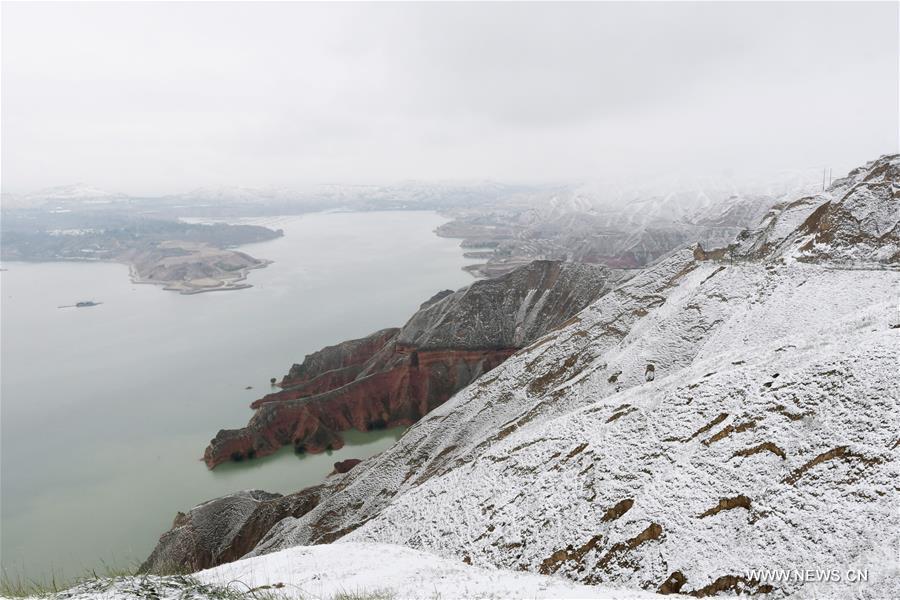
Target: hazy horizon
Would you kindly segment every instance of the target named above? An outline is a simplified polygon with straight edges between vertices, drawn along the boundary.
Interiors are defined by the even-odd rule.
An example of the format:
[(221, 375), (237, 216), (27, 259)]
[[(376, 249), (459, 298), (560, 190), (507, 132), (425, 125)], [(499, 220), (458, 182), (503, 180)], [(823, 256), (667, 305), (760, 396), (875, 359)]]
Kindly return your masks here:
[(323, 183), (386, 184), (407, 181), (543, 183), (723, 175), (739, 178), (793, 169), (833, 168), (835, 176), (898, 148), (898, 7), (897, 3), (303, 4), (280, 3), (2, 4), (2, 191), (20, 193), (79, 182), (135, 196), (155, 196), (207, 187), (296, 188)]

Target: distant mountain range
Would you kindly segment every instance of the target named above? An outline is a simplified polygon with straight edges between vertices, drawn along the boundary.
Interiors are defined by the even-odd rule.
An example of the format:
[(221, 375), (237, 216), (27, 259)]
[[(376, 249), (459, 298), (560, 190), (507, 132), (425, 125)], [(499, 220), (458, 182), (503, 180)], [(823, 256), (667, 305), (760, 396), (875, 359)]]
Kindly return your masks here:
[(781, 172), (772, 178), (740, 183), (721, 177), (709, 177), (675, 181), (651, 176), (637, 184), (630, 185), (606, 183), (509, 184), (491, 181), (453, 183), (447, 182), (407, 181), (384, 185), (331, 183), (283, 187), (209, 186), (172, 194), (136, 195), (107, 190), (85, 183), (58, 186), (25, 193), (2, 193), (3, 208), (33, 207), (55, 202), (77, 202), (93, 200), (122, 201), (154, 200), (166, 203), (183, 202), (193, 203), (256, 204), (270, 202), (329, 202), (338, 207), (344, 204), (410, 203), (431, 205), (442, 204), (449, 206), (461, 203), (463, 198), (494, 203), (503, 201), (512, 205), (549, 203), (556, 212), (589, 212), (606, 207), (626, 205), (636, 199), (663, 196), (670, 205), (687, 204), (694, 206), (720, 198), (738, 194), (738, 190), (748, 193), (776, 196), (792, 193), (821, 183), (821, 173), (807, 170)]

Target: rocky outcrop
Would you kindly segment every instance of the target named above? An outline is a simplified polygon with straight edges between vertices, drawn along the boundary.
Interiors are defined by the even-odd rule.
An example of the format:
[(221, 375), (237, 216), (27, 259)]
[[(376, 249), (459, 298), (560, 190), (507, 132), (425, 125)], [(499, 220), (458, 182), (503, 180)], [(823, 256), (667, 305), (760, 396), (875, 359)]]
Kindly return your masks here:
[(319, 500), (319, 487), (314, 487), (286, 496), (255, 490), (242, 491), (207, 502), (194, 508), (187, 513), (178, 513), (171, 529), (163, 535), (153, 552), (140, 568), (140, 572), (165, 573), (195, 571), (236, 560), (254, 548), (275, 523), (287, 517), (300, 518), (314, 508)]
[(289, 444), (299, 452), (318, 452), (342, 447), (341, 431), (356, 429), (361, 431), (411, 425), (483, 374), (499, 365), (515, 352), (570, 318), (607, 290), (617, 275), (601, 267), (553, 261), (536, 261), (502, 277), (478, 282), (456, 292), (441, 292), (425, 302), (402, 329), (384, 329), (369, 336), (322, 349), (294, 365), (281, 383), (282, 389), (252, 403), (256, 412), (245, 428), (219, 431), (206, 450), (204, 460), (210, 469), (225, 461), (238, 461), (268, 455)]
[(308, 385), (302, 384), (296, 389), (285, 390), (280, 397), (269, 397), (257, 404), (258, 410), (244, 429), (220, 431), (207, 448), (204, 459), (210, 469), (227, 460), (238, 461), (269, 455), (285, 445), (292, 445), (297, 452), (318, 453), (343, 447), (343, 440), (339, 432), (350, 429), (365, 431), (410, 425), (482, 374), (494, 368), (515, 352), (516, 348), (466, 351), (422, 351), (392, 343), (385, 353), (388, 359), (382, 370), (364, 374), (337, 388), (292, 398), (311, 390)]
[(840, 193), (817, 208), (804, 222), (798, 232), (804, 238), (798, 246), (800, 260), (809, 261), (826, 260), (845, 263), (863, 262), (889, 264), (900, 263), (900, 187), (896, 187), (900, 179), (900, 155), (880, 159), (853, 171), (840, 184)]
[(436, 301), (427, 303), (402, 328), (397, 338), (398, 344), (423, 350), (457, 349), (469, 350), (521, 348), (550, 330), (558, 326), (596, 299), (615, 275), (602, 267), (556, 261), (538, 260), (519, 268), (504, 276), (493, 280), (477, 282), (465, 289)]
[(839, 265), (874, 266), (896, 265), (900, 259), (900, 155), (886, 155), (852, 171), (844, 178), (838, 179), (826, 191), (775, 205), (756, 229), (743, 231), (734, 243), (719, 251), (720, 257), (732, 260), (767, 260), (793, 257), (801, 261)]
[(360, 463), (362, 461), (359, 459), (348, 459), (334, 463), (334, 472), (338, 474), (342, 474), (349, 471)]
[[(336, 382), (342, 380), (342, 374), (346, 374), (344, 383), (351, 381), (359, 373), (359, 369), (354, 370), (353, 367), (361, 367), (374, 355), (388, 344), (399, 332), (399, 328), (389, 328), (374, 333), (364, 338), (346, 341), (333, 346), (326, 347), (306, 357), (302, 364), (294, 364), (280, 384), (284, 388), (297, 386), (307, 383), (324, 375), (329, 375), (329, 379)], [(337, 387), (344, 384), (334, 383), (330, 387)]]

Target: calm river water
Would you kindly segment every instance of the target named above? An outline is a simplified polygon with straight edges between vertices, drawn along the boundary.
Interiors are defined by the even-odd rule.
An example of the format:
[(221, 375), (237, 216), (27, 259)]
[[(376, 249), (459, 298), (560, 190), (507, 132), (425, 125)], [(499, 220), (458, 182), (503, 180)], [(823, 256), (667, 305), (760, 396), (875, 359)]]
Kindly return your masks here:
[[(269, 381), (320, 347), (404, 323), (420, 304), (440, 289), (456, 289), (471, 282), (457, 241), (439, 238), (432, 232), (444, 219), (428, 212), (314, 214), (251, 221), (286, 231), (283, 238), (240, 248), (256, 257), (274, 260), (274, 264), (250, 274), (251, 289), (183, 296), (155, 286), (131, 284), (124, 265), (79, 263), (7, 264), (0, 276), (2, 330), (0, 436), (2, 565), (11, 576), (69, 578), (91, 568), (133, 565), (146, 557), (176, 514), (210, 498), (245, 488), (289, 493), (322, 480), (338, 459), (369, 456), (390, 446), (402, 432), (350, 433), (345, 448), (323, 455), (297, 457), (290, 449), (264, 459), (207, 470), (200, 459), (207, 442), (219, 428), (243, 426), (250, 417), (249, 402), (270, 391)], [(91, 299), (104, 304), (88, 308), (56, 308)]]

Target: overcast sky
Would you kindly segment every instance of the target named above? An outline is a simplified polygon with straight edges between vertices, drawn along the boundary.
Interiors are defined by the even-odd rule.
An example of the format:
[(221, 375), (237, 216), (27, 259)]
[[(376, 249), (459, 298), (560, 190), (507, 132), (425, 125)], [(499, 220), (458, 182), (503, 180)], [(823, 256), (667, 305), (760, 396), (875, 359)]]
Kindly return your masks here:
[(16, 193), (79, 181), (130, 194), (157, 194), (218, 185), (289, 186), (320, 182), (377, 183), (408, 179), (548, 181), (641, 177), (649, 173), (718, 174), (833, 166), (836, 173), (898, 148), (898, 3), (826, 3), (374, 4), (202, 3), (2, 4), (2, 190)]

